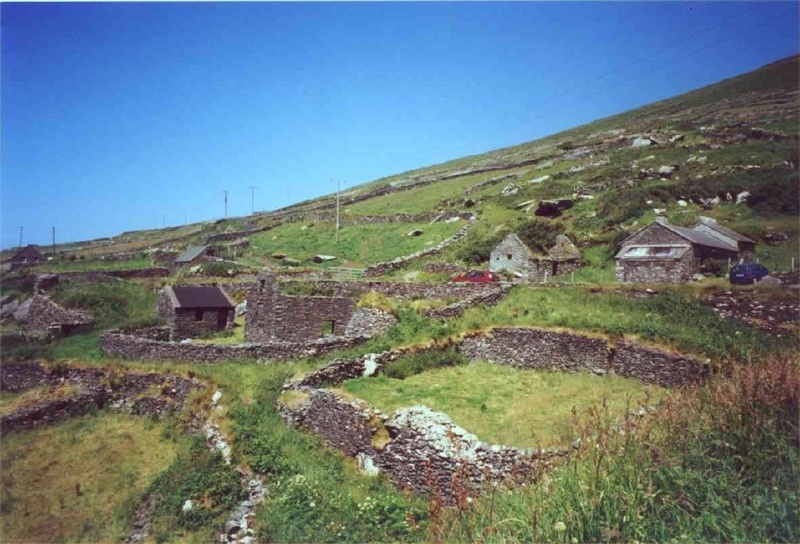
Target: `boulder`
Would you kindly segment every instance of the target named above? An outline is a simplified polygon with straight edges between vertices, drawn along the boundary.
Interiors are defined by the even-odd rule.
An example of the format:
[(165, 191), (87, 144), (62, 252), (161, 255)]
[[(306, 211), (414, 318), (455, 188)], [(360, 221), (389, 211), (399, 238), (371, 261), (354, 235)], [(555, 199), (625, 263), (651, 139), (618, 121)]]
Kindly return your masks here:
[(675, 172), (679, 169), (679, 165), (663, 165), (658, 168), (657, 173), (661, 178), (671, 178), (674, 172)]
[(776, 277), (771, 275), (767, 275), (760, 280), (757, 284), (757, 286), (763, 287), (780, 286), (782, 283), (780, 279)]
[(13, 316), (16, 311), (21, 304), (15, 300), (11, 300), (10, 302), (3, 304), (0, 308), (0, 319), (5, 319)]
[(313, 262), (318, 263), (328, 262), (337, 259), (337, 257), (335, 256), (319, 254), (318, 255), (314, 255), (311, 259)]
[(417, 237), (423, 234), (423, 231), (419, 229), (414, 229), (406, 234), (406, 237)]
[(518, 204), (513, 208), (518, 209), (526, 208), (535, 202), (534, 200), (528, 200)]
[(688, 205), (688, 202), (682, 199), (678, 199), (677, 202), (678, 206), (685, 207)]
[(561, 208), (559, 207), (557, 202), (543, 200), (539, 202), (537, 208), (534, 213), (535, 216), (545, 217), (552, 218), (559, 217), (562, 213)]
[(521, 188), (519, 185), (515, 184), (511, 183), (513, 184), (509, 184), (501, 191), (500, 196), (508, 196), (517, 194)]
[(751, 194), (747, 191), (743, 191), (743, 192), (737, 194), (736, 197), (736, 205), (740, 204), (745, 203), (750, 195)]
[(33, 299), (31, 298), (20, 304), (18, 306), (13, 313), (13, 318), (17, 321), (24, 323), (28, 321), (29, 312), (33, 302)]
[(644, 147), (652, 145), (656, 143), (655, 140), (648, 137), (642, 137), (640, 136), (633, 139), (632, 147)]
[(574, 200), (570, 199), (560, 199), (556, 202), (560, 210), (566, 210), (570, 209), (575, 206), (574, 205)]

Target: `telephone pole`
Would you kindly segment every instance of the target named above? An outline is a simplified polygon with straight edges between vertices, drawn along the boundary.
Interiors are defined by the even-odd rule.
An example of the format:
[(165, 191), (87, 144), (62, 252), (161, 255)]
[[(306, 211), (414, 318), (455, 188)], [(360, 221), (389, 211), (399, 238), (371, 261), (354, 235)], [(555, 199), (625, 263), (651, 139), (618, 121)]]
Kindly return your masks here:
[(251, 215), (255, 214), (254, 213), (254, 190), (258, 188), (257, 186), (249, 186), (249, 188), (251, 192)]
[(339, 196), (340, 188), (340, 181), (337, 180), (336, 204), (336, 217), (335, 240), (337, 244), (339, 240), (339, 231), (340, 219), (339, 215), (340, 211), (340, 194)]
[(56, 227), (54, 226), (52, 226), (52, 243), (53, 249), (52, 249), (54, 256), (56, 252), (55, 245), (56, 247)]
[(224, 196), (224, 218), (227, 218), (227, 198), (228, 192), (227, 190), (223, 190)]
[(24, 226), (20, 226), (19, 228), (20, 228), (19, 246), (21, 249), (22, 245), (23, 239), (23, 234)]

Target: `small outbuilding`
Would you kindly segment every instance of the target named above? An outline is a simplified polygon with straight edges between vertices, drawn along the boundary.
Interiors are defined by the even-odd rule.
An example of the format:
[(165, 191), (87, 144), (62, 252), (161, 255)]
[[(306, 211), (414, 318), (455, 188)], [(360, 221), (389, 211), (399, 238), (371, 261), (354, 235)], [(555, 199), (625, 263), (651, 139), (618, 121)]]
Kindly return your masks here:
[(174, 262), (174, 267), (177, 269), (194, 264), (202, 260), (204, 256), (209, 256), (210, 254), (209, 246), (194, 246), (190, 247), (176, 258)]
[(157, 304), (157, 313), (168, 322), (170, 329), (170, 340), (174, 341), (179, 340), (202, 337), (224, 329), (233, 326), (235, 308), (236, 304), (222, 288), (217, 286), (167, 286), (161, 290)]
[(669, 223), (665, 217), (659, 216), (655, 221), (623, 240), (615, 257), (616, 263), (616, 279), (618, 283), (640, 282), (645, 283), (676, 283), (688, 281), (700, 270), (700, 266), (708, 260), (713, 259), (732, 262), (751, 262), (755, 254), (755, 242), (748, 238), (707, 219), (692, 228), (680, 227)]
[(573, 271), (581, 266), (581, 256), (579, 251), (571, 241), (564, 235), (559, 235), (554, 246), (548, 251), (547, 255), (539, 257), (535, 256), (532, 251), (517, 235), (512, 233), (505, 237), (492, 252), (490, 256), (490, 272), (507, 272), (531, 281), (536, 280), (542, 281), (549, 277), (562, 275)]

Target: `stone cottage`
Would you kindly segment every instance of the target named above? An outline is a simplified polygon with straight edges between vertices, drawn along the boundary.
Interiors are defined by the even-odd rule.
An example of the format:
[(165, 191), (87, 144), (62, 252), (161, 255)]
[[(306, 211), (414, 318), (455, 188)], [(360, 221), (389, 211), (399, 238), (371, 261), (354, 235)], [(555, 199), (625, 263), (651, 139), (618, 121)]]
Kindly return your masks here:
[(222, 330), (233, 325), (235, 303), (223, 289), (217, 286), (167, 286), (162, 289), (159, 295), (156, 309), (158, 314), (167, 320), (170, 328), (170, 340), (175, 341), (190, 338), (198, 338)]
[(616, 263), (616, 281), (620, 283), (640, 282), (645, 283), (676, 283), (690, 280), (706, 260), (713, 259), (735, 262), (748, 262), (753, 259), (755, 252), (755, 242), (744, 236), (708, 220), (691, 229), (670, 224), (665, 217), (659, 216), (655, 221), (623, 240), (615, 257)]
[(26, 247), (22, 248), (5, 261), (4, 266), (9, 269), (13, 269), (40, 263), (45, 260), (37, 245), (27, 245)]
[(286, 296), (281, 293), (280, 286), (270, 271), (265, 269), (259, 275), (256, 282), (247, 295), (247, 310), (245, 328), (245, 340), (249, 342), (266, 342), (283, 341), (302, 342), (316, 339), (329, 334), (344, 336), (348, 325), (355, 311), (355, 302), (352, 298), (344, 297), (302, 296)]
[(495, 272), (507, 272), (531, 280), (543, 280), (547, 277), (551, 277), (566, 274), (573, 271), (581, 266), (581, 256), (579, 251), (571, 241), (564, 235), (558, 235), (555, 244), (544, 257), (537, 257), (517, 235), (512, 233), (505, 237), (492, 252), (490, 256), (490, 271)]

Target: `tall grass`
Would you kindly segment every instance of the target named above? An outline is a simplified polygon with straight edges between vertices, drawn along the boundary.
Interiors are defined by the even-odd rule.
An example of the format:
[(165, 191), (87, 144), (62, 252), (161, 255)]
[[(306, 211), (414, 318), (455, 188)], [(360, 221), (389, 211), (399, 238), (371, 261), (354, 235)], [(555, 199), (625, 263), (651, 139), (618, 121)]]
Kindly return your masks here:
[(633, 541), (798, 542), (798, 392), (800, 385), (796, 361), (773, 359), (761, 364), (735, 368), (728, 376), (715, 378), (709, 385), (672, 398), (649, 420), (633, 422), (622, 428), (615, 426), (603, 410), (597, 410), (577, 425), (584, 438), (580, 454), (539, 482), (507, 493), (490, 488), (482, 499), (440, 512), (430, 525), (430, 539), (461, 542), (466, 535), (479, 535), (481, 540), (509, 542), (530, 541), (580, 542), (603, 541)]

